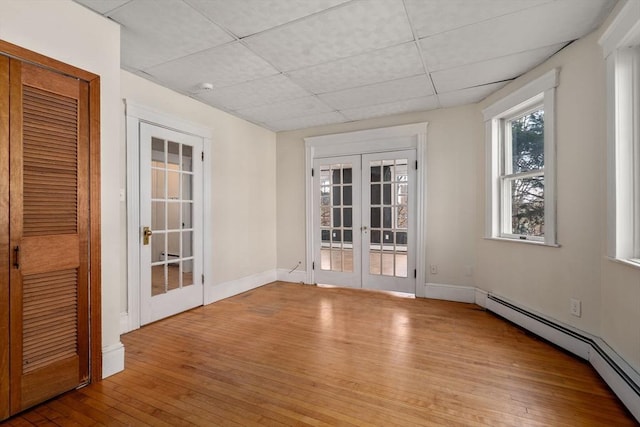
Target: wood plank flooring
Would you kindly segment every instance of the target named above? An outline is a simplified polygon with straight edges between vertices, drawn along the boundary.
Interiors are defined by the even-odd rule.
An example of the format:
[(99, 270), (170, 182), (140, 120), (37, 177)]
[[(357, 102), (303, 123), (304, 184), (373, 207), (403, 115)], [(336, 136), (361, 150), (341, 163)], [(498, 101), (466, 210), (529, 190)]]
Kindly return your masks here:
[(92, 425), (217, 426), (289, 425), (345, 426), (627, 426), (638, 425), (588, 364), (528, 334), (474, 305), (422, 299), (403, 298), (380, 293), (275, 282), (267, 286), (160, 321), (121, 337), (126, 349), (126, 370), (99, 383), (66, 394), (7, 421), (8, 426), (88, 426)]

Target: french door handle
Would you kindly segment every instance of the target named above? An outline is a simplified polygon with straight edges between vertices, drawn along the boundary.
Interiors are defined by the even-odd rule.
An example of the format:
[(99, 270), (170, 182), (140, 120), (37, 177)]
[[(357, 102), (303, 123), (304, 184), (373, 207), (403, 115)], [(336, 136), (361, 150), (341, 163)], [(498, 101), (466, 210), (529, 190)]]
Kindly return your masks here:
[(143, 228), (143, 245), (148, 245), (149, 243), (150, 237), (151, 237), (153, 233), (150, 227), (146, 226), (144, 227)]
[(361, 227), (361, 231), (366, 231), (367, 230), (367, 226), (366, 225)]
[(17, 269), (21, 268), (20, 267), (19, 260), (20, 251), (20, 247), (19, 246), (15, 246), (14, 249), (14, 261), (13, 266)]

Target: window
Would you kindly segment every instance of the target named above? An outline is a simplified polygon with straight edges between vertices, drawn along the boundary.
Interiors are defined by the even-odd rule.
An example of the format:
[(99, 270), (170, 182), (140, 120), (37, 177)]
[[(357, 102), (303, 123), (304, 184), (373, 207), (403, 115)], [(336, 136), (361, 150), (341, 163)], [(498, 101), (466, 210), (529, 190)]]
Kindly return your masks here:
[(483, 110), (487, 129), (487, 237), (556, 245), (555, 228), (555, 180), (554, 159), (555, 155), (554, 134), (554, 99), (558, 76), (558, 69), (548, 73)]
[(600, 40), (606, 60), (607, 74), (607, 206), (607, 253), (612, 258), (636, 265), (640, 265), (640, 115), (640, 39), (640, 2), (627, 2), (612, 21)]

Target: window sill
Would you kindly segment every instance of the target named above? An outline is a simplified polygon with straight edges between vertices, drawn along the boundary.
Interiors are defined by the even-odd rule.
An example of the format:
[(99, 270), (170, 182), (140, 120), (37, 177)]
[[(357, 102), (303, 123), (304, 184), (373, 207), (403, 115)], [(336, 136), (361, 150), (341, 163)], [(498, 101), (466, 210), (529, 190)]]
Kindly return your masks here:
[(628, 266), (633, 268), (640, 269), (640, 259), (625, 259), (610, 257), (605, 257), (609, 260), (615, 263), (616, 263)]
[(516, 239), (496, 237), (484, 237), (483, 240), (489, 240), (505, 242), (511, 243), (524, 244), (532, 245), (550, 247), (555, 248), (559, 248), (562, 246), (559, 244), (548, 244), (544, 242), (540, 241), (528, 240)]

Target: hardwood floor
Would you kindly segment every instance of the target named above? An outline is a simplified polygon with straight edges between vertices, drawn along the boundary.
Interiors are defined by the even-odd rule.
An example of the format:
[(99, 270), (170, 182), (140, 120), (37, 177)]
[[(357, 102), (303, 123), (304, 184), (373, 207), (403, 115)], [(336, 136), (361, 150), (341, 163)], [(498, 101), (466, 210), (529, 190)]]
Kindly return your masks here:
[(101, 382), (64, 395), (8, 421), (9, 426), (46, 425), (72, 426), (107, 425), (207, 426), (296, 425), (333, 426), (340, 425), (551, 426), (632, 426), (636, 423), (590, 365), (530, 335), (474, 305), (431, 300), (402, 298), (380, 293), (276, 282), (258, 289), (160, 321), (121, 337), (126, 347), (126, 370)]

